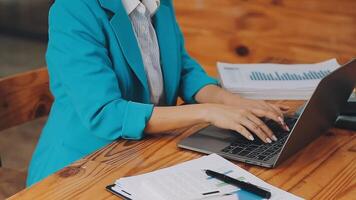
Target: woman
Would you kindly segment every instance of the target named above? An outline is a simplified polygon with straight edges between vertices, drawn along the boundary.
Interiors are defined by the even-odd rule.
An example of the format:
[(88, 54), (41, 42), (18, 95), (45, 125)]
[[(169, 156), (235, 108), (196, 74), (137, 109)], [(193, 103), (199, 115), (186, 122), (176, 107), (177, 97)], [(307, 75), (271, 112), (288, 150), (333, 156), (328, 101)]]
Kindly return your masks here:
[[(55, 98), (48, 120), (31, 161), (27, 185), (31, 185), (78, 159), (118, 139), (140, 140), (144, 134), (155, 134), (207, 122), (219, 127), (234, 130), (251, 140), (255, 139), (253, 133), (266, 143), (277, 139), (272, 132), (259, 118), (264, 117), (269, 118), (284, 125), (282, 111), (285, 107), (275, 106), (262, 101), (248, 100), (232, 94), (218, 87), (215, 79), (208, 77), (199, 64), (192, 59), (185, 50), (183, 37), (175, 18), (171, 0), (57, 0), (51, 8), (49, 20), (49, 42), (46, 56), (50, 78), (50, 88)], [(175, 106), (178, 95), (189, 105)]]

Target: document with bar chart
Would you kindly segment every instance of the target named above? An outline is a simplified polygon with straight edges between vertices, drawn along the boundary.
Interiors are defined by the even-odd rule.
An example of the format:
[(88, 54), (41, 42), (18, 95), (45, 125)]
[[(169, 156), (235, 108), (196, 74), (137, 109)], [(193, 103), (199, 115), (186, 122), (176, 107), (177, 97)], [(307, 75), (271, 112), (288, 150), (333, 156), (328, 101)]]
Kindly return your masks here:
[(335, 58), (324, 62), (313, 64), (240, 64), (218, 63), (218, 70), (222, 86), (233, 93), (237, 93), (245, 97), (255, 99), (269, 99), (273, 100), (282, 99), (288, 99), (305, 100), (309, 99), (320, 80), (327, 76), (340, 66)]

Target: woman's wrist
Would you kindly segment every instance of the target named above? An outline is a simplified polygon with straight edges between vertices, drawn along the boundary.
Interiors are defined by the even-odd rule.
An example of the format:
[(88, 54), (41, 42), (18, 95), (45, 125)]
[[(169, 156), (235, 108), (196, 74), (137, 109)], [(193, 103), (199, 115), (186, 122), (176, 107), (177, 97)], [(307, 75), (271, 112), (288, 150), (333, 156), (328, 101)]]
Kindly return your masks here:
[(234, 94), (221, 88), (220, 94), (219, 95), (221, 98), (221, 104), (228, 105), (236, 105), (238, 101), (240, 101), (244, 99), (240, 96), (236, 94)]
[(209, 115), (212, 106), (214, 105), (209, 103), (206, 103), (202, 104), (196, 104), (196, 110), (192, 112), (194, 113), (198, 116), (197, 117), (201, 123), (210, 123), (210, 117), (209, 119), (210, 113)]
[(189, 127), (195, 125), (209, 122), (208, 114), (209, 110), (209, 106), (205, 104), (193, 104), (189, 105), (176, 106), (164, 107), (154, 107), (153, 113), (146, 126), (145, 131), (147, 133), (152, 134), (165, 132), (182, 128)]
[(218, 86), (214, 85), (207, 85), (198, 92), (195, 97), (196, 101), (200, 103), (207, 103), (218, 104), (233, 105), (237, 103), (234, 103), (242, 98), (239, 95), (233, 94)]

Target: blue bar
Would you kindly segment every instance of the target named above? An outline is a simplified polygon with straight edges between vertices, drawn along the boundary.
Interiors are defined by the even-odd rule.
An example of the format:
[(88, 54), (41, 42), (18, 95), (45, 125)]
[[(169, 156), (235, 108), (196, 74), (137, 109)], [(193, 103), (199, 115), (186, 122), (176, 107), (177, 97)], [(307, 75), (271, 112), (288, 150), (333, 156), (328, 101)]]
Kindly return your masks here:
[(324, 71), (320, 70), (319, 73), (321, 74), (321, 78), (323, 78), (325, 75)]
[(252, 72), (251, 76), (250, 74), (251, 80), (256, 80), (255, 76), (255, 72)]
[(317, 74), (313, 71), (311, 71), (311, 75), (313, 76), (313, 79), (318, 79)]
[(291, 74), (292, 78), (292, 80), (297, 80), (297, 78), (296, 74), (292, 73), (294, 74)]
[(258, 75), (256, 72), (252, 72), (254, 73), (255, 80), (259, 80)]
[(321, 71), (317, 72), (318, 76), (319, 74), (319, 79), (322, 79), (323, 77), (323, 73), (322, 75)]
[(267, 80), (267, 78), (265, 74), (266, 73), (262, 73), (263, 80)]
[(265, 74), (267, 79), (267, 80), (271, 80), (268, 74)]
[(292, 78), (287, 72), (286, 77), (287, 75), (287, 80), (292, 80)]
[(282, 75), (282, 80), (287, 80), (286, 74), (284, 72)]
[(321, 78), (324, 78), (326, 75), (324, 71), (320, 71), (321, 75)]
[(327, 71), (322, 71), (324, 75), (324, 77), (328, 75), (330, 73)]
[(269, 74), (268, 77), (271, 79), (269, 80), (274, 80), (273, 76), (271, 75), (273, 74)]
[(315, 72), (317, 75), (318, 79), (321, 79), (322, 77), (323, 76), (319, 73), (321, 72)]
[(272, 76), (273, 80), (278, 80), (278, 78), (273, 74), (270, 75)]
[(322, 78), (320, 77), (320, 73), (317, 71), (314, 72), (318, 79)]
[(276, 76), (277, 76), (277, 80), (282, 80), (278, 72), (275, 72)]
[(308, 73), (304, 73), (304, 75), (308, 81), (310, 78), (310, 77)]

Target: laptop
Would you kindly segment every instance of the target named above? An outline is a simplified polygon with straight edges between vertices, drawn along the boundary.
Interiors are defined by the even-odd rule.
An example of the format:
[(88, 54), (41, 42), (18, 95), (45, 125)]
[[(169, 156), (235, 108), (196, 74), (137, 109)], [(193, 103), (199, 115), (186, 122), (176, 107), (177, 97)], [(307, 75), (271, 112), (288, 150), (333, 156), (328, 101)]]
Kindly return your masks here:
[(269, 168), (273, 168), (310, 143), (333, 126), (343, 106), (345, 106), (356, 85), (356, 58), (352, 61), (335, 70), (320, 81), (312, 96), (298, 115), (286, 117), (285, 120), (291, 131), (288, 132), (281, 128), (280, 125), (270, 120), (266, 121), (266, 123), (274, 133), (279, 140), (268, 145), (257, 138), (253, 141), (249, 141), (235, 131), (218, 128), (213, 126), (209, 126), (195, 133), (179, 142), (178, 146), (182, 148), (191, 150), (207, 154), (216, 153), (226, 158)]

